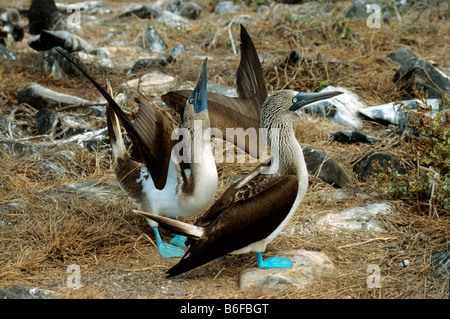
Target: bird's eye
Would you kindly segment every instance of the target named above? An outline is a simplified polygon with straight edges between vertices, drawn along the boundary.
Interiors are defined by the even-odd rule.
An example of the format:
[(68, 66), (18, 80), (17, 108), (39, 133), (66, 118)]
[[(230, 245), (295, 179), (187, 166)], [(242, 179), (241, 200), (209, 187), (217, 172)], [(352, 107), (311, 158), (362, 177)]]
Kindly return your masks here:
[(297, 102), (297, 98), (294, 97), (292, 100), (293, 103), (296, 103)]
[(192, 97), (189, 101), (190, 104), (193, 104), (194, 103), (194, 99)]

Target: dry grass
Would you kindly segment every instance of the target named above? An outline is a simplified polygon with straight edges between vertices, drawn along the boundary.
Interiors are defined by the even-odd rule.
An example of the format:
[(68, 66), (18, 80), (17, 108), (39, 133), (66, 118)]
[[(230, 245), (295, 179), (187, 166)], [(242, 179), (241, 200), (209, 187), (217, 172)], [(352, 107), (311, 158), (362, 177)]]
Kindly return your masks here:
[[(281, 291), (241, 290), (237, 288), (238, 273), (255, 262), (253, 255), (227, 256), (169, 281), (163, 274), (175, 261), (160, 258), (156, 252), (152, 234), (146, 222), (132, 214), (132, 205), (115, 184), (107, 146), (96, 154), (71, 145), (19, 158), (0, 154), (0, 288), (15, 286), (33, 286), (58, 291), (60, 298), (424, 298), (448, 298), (449, 282), (430, 267), (431, 252), (449, 248), (449, 215), (433, 220), (404, 202), (397, 200), (395, 213), (376, 218), (387, 230), (379, 234), (365, 233), (329, 233), (318, 230), (313, 217), (325, 212), (387, 199), (380, 195), (371, 180), (365, 183), (355, 180), (356, 196), (350, 199), (330, 201), (326, 200), (338, 190), (311, 176), (309, 190), (298, 212), (282, 234), (269, 245), (267, 254), (302, 248), (326, 253), (337, 267), (337, 274), (321, 278), (316, 284), (301, 289), (287, 288)], [(272, 13), (256, 24), (244, 23), (260, 54), (269, 91), (287, 88), (313, 92), (324, 82), (349, 88), (370, 104), (384, 103), (400, 99), (405, 93), (398, 90), (391, 80), (397, 67), (385, 62), (386, 54), (400, 47), (410, 47), (418, 56), (435, 61), (441, 69), (450, 67), (448, 58), (450, 26), (447, 22), (436, 19), (430, 10), (424, 12), (416, 22), (417, 10), (403, 13), (401, 23), (395, 19), (380, 29), (367, 29), (364, 20), (348, 21), (343, 18), (343, 11), (335, 10), (329, 18), (319, 19), (313, 18), (291, 23), (286, 6), (275, 6)], [(182, 81), (195, 81), (201, 60), (198, 56), (208, 55), (209, 81), (234, 86), (235, 72), (239, 59), (224, 42), (228, 36), (226, 22), (234, 16), (215, 17), (205, 12), (199, 20), (192, 21), (192, 32), (181, 31), (162, 25), (156, 26), (169, 47), (182, 42), (188, 46), (189, 52), (176, 63), (162, 68), (162, 72), (176, 76)], [(97, 91), (80, 78), (57, 79), (33, 67), (40, 54), (26, 47), (28, 36), (23, 42), (16, 45), (18, 61), (13, 63), (0, 62), (0, 96), (6, 103), (0, 110), (5, 111), (17, 107), (17, 90), (32, 82), (66, 93), (93, 100), (99, 97)], [(311, 145), (323, 150), (351, 171), (356, 162), (373, 150), (395, 152), (396, 136), (387, 134), (384, 127), (366, 122), (365, 132), (382, 138), (382, 142), (374, 145), (342, 145), (330, 141), (329, 133), (344, 127), (318, 117), (309, 117), (295, 126), (297, 136), (303, 145)], [(123, 70), (107, 71), (88, 65), (88, 71), (104, 85), (108, 79), (115, 90), (128, 78)], [(83, 192), (66, 191), (62, 186), (82, 181), (98, 185), (113, 185), (104, 196), (88, 196)], [(250, 170), (253, 165), (229, 164), (218, 166), (221, 182), (218, 196), (235, 174), (241, 174)], [(123, 41), (136, 43), (147, 21), (134, 20), (121, 22), (116, 28), (127, 31)], [(66, 288), (67, 267), (74, 263), (81, 267), (82, 288), (77, 290)], [(84, 36), (96, 45), (109, 33), (110, 23), (84, 29)], [(382, 278), (381, 288), (367, 288), (367, 266), (371, 264), (380, 265)], [(285, 59), (293, 48), (314, 61), (285, 66)], [(45, 160), (60, 165), (64, 173), (54, 175), (40, 166)], [(28, 123), (28, 134), (36, 135), (30, 113), (19, 113), (20, 119)], [(72, 152), (74, 160), (52, 155), (60, 151)], [(127, 1), (106, 1), (114, 7), (126, 5)], [(95, 119), (95, 127), (104, 127), (105, 119)], [(246, 8), (244, 14), (259, 17), (255, 10)], [(123, 54), (124, 61), (136, 58), (139, 52), (134, 55)], [(309, 4), (300, 10), (312, 10), (318, 4)], [(337, 6), (344, 10), (349, 4), (339, 2)], [(238, 38), (238, 23), (231, 28)], [(343, 29), (352, 31), (343, 35)]]

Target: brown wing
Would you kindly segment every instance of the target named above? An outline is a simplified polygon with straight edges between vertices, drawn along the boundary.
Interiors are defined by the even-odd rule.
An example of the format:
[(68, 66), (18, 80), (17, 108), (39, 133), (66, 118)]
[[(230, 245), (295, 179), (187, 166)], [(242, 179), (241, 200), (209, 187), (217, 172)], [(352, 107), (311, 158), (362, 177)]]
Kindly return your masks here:
[(179, 141), (170, 139), (174, 127), (164, 110), (154, 107), (142, 98), (138, 97), (136, 99), (139, 106), (137, 118), (133, 122), (134, 128), (138, 136), (139, 141), (136, 147), (141, 148), (141, 154), (145, 154), (144, 160), (149, 171), (156, 188), (161, 189), (165, 187), (168, 171), (172, 148)]
[[(257, 134), (260, 126), (260, 108), (267, 97), (267, 91), (260, 61), (254, 45), (245, 28), (241, 24), (241, 58), (237, 73), (237, 81), (236, 85), (238, 97), (235, 98), (215, 93), (208, 92), (208, 108), (211, 127), (218, 128), (227, 141), (234, 144), (248, 153), (252, 156), (258, 158), (259, 154), (254, 152), (247, 143), (243, 144), (239, 140), (226, 133), (226, 128), (241, 128), (245, 130), (249, 128), (254, 128)], [(188, 90), (180, 90), (166, 93), (161, 97), (164, 102), (183, 116), (185, 103), (192, 92)]]
[(247, 175), (239, 180), (229, 187), (227, 189), (213, 205), (203, 214), (196, 220), (195, 225), (201, 227), (207, 227), (228, 207), (240, 201), (245, 200), (266, 189), (271, 181), (268, 175), (264, 175), (260, 174), (260, 169), (262, 165), (259, 165)]
[(260, 109), (262, 105), (268, 97), (263, 71), (256, 49), (246, 29), (241, 24), (241, 31), (240, 35), (241, 41), (241, 59), (239, 67), (238, 66), (236, 88), (238, 97), (242, 99), (247, 99), (251, 101), (252, 107), (248, 112), (251, 112), (251, 117), (256, 118), (259, 122)]
[(111, 96), (107, 92), (103, 87), (99, 84), (65, 53), (57, 49), (59, 53), (63, 55), (81, 71), (97, 89), (107, 101), (113, 112), (117, 115), (132, 141), (137, 153), (137, 157), (143, 159), (150, 173), (156, 188), (161, 189), (165, 186), (172, 147), (177, 142), (170, 139), (172, 128), (172, 122), (165, 116), (164, 111), (153, 107), (141, 98), (137, 98), (140, 105), (137, 118), (133, 124), (129, 118)]
[(292, 175), (282, 176), (258, 175), (254, 182), (263, 184), (259, 191), (244, 200), (238, 200), (222, 210), (215, 220), (210, 223), (206, 230), (205, 236), (191, 244), (190, 248), (178, 264), (168, 270), (169, 276), (174, 276), (202, 265), (223, 255), (245, 247), (270, 235), (286, 217), (292, 208), (297, 196), (298, 184), (298, 178)]

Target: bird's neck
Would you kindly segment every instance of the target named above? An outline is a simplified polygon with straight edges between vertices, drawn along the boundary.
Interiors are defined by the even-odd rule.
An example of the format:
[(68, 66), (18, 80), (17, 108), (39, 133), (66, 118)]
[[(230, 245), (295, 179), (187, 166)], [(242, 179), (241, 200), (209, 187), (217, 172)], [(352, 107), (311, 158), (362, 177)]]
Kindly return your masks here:
[(273, 170), (277, 172), (277, 174), (284, 175), (295, 175), (302, 179), (307, 178), (306, 166), (302, 150), (300, 145), (296, 138), (291, 121), (287, 122), (273, 123), (270, 128), (267, 129), (267, 142), (271, 150)]
[(209, 116), (207, 110), (200, 113), (185, 120), (183, 126), (187, 131), (189, 142), (189, 149), (190, 155), (189, 162), (191, 171), (202, 170), (206, 169), (207, 166), (215, 169), (215, 163), (212, 151), (211, 141), (210, 124)]

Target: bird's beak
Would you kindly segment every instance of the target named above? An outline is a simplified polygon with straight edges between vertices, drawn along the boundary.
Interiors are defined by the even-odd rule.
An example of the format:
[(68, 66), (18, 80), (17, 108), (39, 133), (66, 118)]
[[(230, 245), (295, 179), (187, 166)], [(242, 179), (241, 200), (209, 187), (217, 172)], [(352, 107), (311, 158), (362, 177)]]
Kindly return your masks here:
[(187, 102), (194, 106), (194, 112), (197, 114), (208, 108), (207, 95), (207, 57), (203, 62), (197, 84)]
[(295, 111), (311, 103), (326, 99), (331, 98), (338, 95), (343, 94), (343, 92), (337, 91), (333, 91), (331, 92), (307, 93), (297, 93), (292, 100), (292, 106), (288, 109), (291, 111)]

